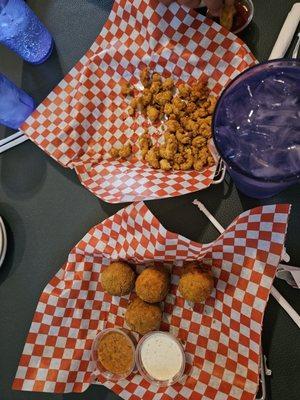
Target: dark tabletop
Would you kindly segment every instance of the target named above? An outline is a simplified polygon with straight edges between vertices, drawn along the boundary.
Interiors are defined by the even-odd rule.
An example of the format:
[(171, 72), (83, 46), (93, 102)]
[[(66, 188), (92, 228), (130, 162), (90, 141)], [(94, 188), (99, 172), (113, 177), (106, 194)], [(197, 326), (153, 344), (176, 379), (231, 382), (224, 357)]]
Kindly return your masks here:
[[(64, 262), (70, 250), (92, 226), (113, 214), (125, 205), (112, 205), (102, 202), (81, 186), (74, 172), (61, 167), (30, 141), (0, 155), (0, 214), (4, 219), (8, 234), (8, 249), (6, 259), (0, 271), (0, 400), (92, 399), (111, 400), (119, 398), (103, 386), (91, 386), (85, 393), (60, 395), (12, 391), (11, 386), (39, 296), (44, 287)], [(110, 12), (113, 0), (53, 0), (49, 1), (29, 0), (29, 4), (47, 26), (54, 36), (56, 48), (50, 59), (42, 66), (33, 66), (22, 62), (16, 55), (1, 46), (0, 51), (0, 71), (32, 95), (38, 103), (49, 93), (90, 46), (99, 32)], [(148, 206), (167, 228), (196, 241), (208, 242), (217, 237), (217, 232), (192, 204), (192, 200), (197, 196), (225, 227), (241, 212), (261, 204), (288, 202), (293, 204), (287, 238), (287, 250), (291, 257), (291, 265), (300, 265), (299, 225), (300, 221), (300, 185), (294, 186), (274, 198), (261, 201), (250, 199), (240, 194), (227, 177), (225, 182), (204, 191), (171, 199), (148, 202)], [(266, 310), (263, 332), (263, 347), (273, 374), (268, 381), (268, 400), (300, 400), (300, 331), (279, 305), (271, 297)], [(255, 19), (242, 36), (258, 60), (267, 60), (285, 18), (295, 0), (255, 0)], [(300, 292), (292, 288), (282, 281), (276, 280), (275, 285), (296, 310), (300, 311)], [(0, 137), (8, 135), (12, 131), (0, 128)]]

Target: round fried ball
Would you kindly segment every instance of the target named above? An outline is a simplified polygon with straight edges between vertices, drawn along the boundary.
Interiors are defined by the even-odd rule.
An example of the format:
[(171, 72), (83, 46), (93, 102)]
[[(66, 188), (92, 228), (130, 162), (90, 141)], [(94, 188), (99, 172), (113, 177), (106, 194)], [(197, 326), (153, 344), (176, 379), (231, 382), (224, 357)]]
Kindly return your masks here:
[(196, 263), (188, 263), (185, 267), (184, 271), (179, 281), (178, 289), (183, 298), (187, 300), (195, 303), (204, 302), (211, 294), (213, 290), (214, 286), (214, 280), (211, 272), (199, 267)]
[(112, 262), (109, 266), (105, 268), (101, 275), (101, 282), (104, 290), (108, 292), (109, 294), (114, 295), (120, 296), (125, 295), (130, 293), (134, 286), (135, 278), (135, 274), (130, 265), (124, 262), (119, 261), (115, 262)]
[(161, 301), (165, 298), (168, 293), (170, 284), (170, 278), (169, 274), (166, 269), (158, 267), (150, 267), (142, 271), (142, 272), (137, 278), (135, 288), (137, 295), (143, 300), (149, 303), (156, 303)]
[(125, 320), (130, 329), (134, 331), (143, 335), (153, 330), (157, 330), (159, 329), (162, 317), (162, 312), (158, 304), (150, 304), (145, 302), (139, 298), (135, 298), (131, 303), (127, 309), (125, 315)]

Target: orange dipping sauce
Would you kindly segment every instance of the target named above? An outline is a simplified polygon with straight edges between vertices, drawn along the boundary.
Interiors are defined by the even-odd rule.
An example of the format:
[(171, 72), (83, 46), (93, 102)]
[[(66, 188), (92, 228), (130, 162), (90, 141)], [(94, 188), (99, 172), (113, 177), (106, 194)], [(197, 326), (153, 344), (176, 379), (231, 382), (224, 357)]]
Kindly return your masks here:
[(123, 375), (129, 373), (132, 368), (134, 361), (134, 354), (131, 343), (130, 339), (120, 332), (116, 332), (112, 331), (107, 333), (99, 340), (97, 352), (99, 361), (106, 370), (114, 374)]

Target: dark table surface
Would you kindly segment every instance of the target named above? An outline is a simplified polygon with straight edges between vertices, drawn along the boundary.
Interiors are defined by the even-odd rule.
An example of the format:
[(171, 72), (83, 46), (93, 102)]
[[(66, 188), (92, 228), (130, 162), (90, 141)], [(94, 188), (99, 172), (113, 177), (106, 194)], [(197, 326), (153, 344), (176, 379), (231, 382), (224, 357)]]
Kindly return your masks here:
[[(63, 169), (32, 143), (28, 142), (0, 155), (0, 215), (4, 218), (8, 234), (8, 249), (6, 259), (0, 271), (0, 400), (63, 399), (117, 399), (118, 397), (104, 387), (92, 386), (84, 393), (59, 395), (12, 391), (11, 386), (39, 296), (43, 288), (64, 262), (70, 250), (92, 226), (118, 211), (123, 205), (111, 205), (100, 201), (80, 185), (74, 171)], [(16, 55), (1, 46), (0, 51), (0, 71), (26, 90), (39, 102), (49, 93), (90, 46), (99, 32), (110, 12), (113, 0), (53, 0), (49, 1), (29, 0), (29, 4), (47, 26), (54, 36), (56, 48), (50, 59), (42, 66), (32, 66), (22, 62)], [(224, 226), (228, 225), (240, 212), (258, 205), (285, 202), (293, 203), (287, 239), (287, 250), (291, 257), (291, 265), (300, 265), (299, 227), (300, 219), (300, 186), (296, 185), (273, 198), (262, 201), (250, 199), (240, 194), (227, 178), (226, 182), (198, 193), (171, 199), (148, 202), (148, 206), (167, 228), (196, 241), (208, 242), (217, 237), (217, 232), (192, 204), (192, 200), (196, 197), (206, 204)], [(268, 400), (300, 400), (300, 331), (279, 305), (271, 297), (266, 310), (263, 332), (263, 347), (274, 375), (268, 380)], [(267, 60), (285, 18), (295, 0), (255, 0), (255, 13), (254, 20), (242, 37), (259, 60)], [(300, 293), (283, 282), (276, 280), (275, 285), (296, 310), (300, 311)], [(0, 137), (8, 135), (11, 131), (0, 128)]]

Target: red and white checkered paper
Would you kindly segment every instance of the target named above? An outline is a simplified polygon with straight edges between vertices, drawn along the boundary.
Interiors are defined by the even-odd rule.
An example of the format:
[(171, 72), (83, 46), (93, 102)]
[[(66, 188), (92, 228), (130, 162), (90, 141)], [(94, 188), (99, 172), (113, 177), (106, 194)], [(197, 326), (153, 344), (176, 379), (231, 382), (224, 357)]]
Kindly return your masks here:
[[(163, 318), (162, 329), (169, 331), (183, 341), (188, 363), (186, 380), (171, 387), (157, 389), (148, 383), (138, 374), (134, 373), (128, 378), (115, 383), (107, 381), (102, 375), (98, 378), (100, 383), (111, 389), (124, 399), (165, 400), (178, 399), (253, 400), (257, 389), (258, 381), (259, 352), (263, 314), (283, 248), (290, 205), (269, 205), (247, 211), (240, 215), (215, 242), (208, 244), (195, 243), (182, 236), (167, 231), (152, 214), (143, 202), (129, 206), (93, 228), (72, 250), (66, 263), (45, 288), (40, 298), (27, 339), (13, 385), (13, 389), (52, 392), (80, 392), (86, 390), (92, 381), (93, 365), (90, 352), (93, 340), (99, 330), (106, 326), (125, 326), (124, 313), (130, 296), (113, 297), (103, 291), (99, 280), (102, 269), (113, 260), (124, 259), (134, 264), (145, 265), (151, 262), (173, 264), (171, 291), (163, 304)], [(177, 289), (180, 270), (184, 260), (202, 260), (211, 267), (215, 280), (215, 288), (210, 298), (203, 304), (190, 304), (181, 297)]]
[[(175, 3), (167, 7), (153, 0), (116, 0), (108, 20), (93, 45), (77, 64), (27, 120), (21, 129), (29, 138), (63, 166), (75, 169), (83, 185), (100, 198), (111, 203), (136, 201), (182, 195), (208, 187), (212, 182), (216, 167), (208, 168), (201, 173), (194, 171), (171, 171), (154, 170), (137, 156), (129, 161), (121, 162), (112, 160), (109, 155), (111, 147), (118, 147), (129, 141), (134, 144), (133, 151), (138, 155), (137, 139), (148, 123), (143, 116), (129, 117), (127, 111), (127, 101), (120, 94), (121, 79), (132, 82), (138, 86), (140, 70), (146, 65), (165, 76), (171, 75), (179, 81), (188, 81), (204, 76), (209, 77), (209, 86), (217, 96), (231, 79), (256, 61), (245, 44), (233, 34), (224, 28), (194, 11), (181, 7)], [(157, 128), (151, 127), (153, 135)]]

